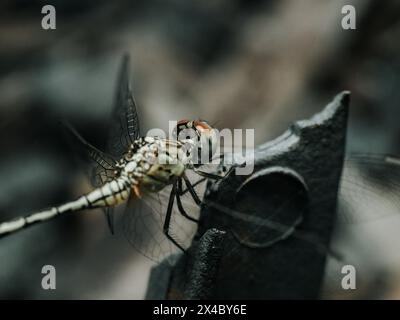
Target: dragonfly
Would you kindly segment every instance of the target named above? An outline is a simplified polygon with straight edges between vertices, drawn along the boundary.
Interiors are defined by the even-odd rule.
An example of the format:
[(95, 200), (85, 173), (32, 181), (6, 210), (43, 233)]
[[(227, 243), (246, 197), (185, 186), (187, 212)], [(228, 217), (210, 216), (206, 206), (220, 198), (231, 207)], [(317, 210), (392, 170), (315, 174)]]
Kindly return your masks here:
[[(224, 164), (211, 172), (205, 170), (202, 164), (195, 163), (194, 156), (199, 156), (193, 149), (201, 153), (205, 146), (215, 146), (215, 136), (214, 127), (204, 120), (182, 120), (177, 122), (176, 135), (185, 130), (193, 130), (197, 139), (168, 139), (157, 137), (141, 136), (137, 106), (131, 89), (130, 78), (129, 56), (124, 55), (118, 75), (112, 118), (105, 151), (100, 150), (88, 142), (69, 124), (64, 124), (74, 139), (74, 143), (89, 161), (87, 173), (94, 189), (75, 200), (9, 221), (0, 223), (0, 237), (11, 235), (32, 225), (50, 220), (61, 215), (91, 209), (103, 209), (111, 233), (115, 231), (115, 208), (125, 205), (122, 223), (125, 235), (133, 246), (144, 255), (153, 260), (159, 261), (176, 249), (185, 251), (193, 237), (198, 219), (188, 212), (187, 207), (199, 206), (213, 204), (204, 202), (198, 188), (208, 180), (219, 180), (233, 173), (234, 166)], [(350, 223), (382, 218), (385, 211), (381, 209), (389, 204), (399, 205), (398, 198), (400, 187), (400, 158), (395, 156), (367, 154), (351, 154), (346, 157), (338, 195), (338, 216), (340, 222)], [(277, 236), (269, 242), (269, 246), (285, 239), (282, 235), (290, 230), (296, 230), (295, 225), (285, 226), (266, 219), (264, 221), (254, 220), (253, 232), (258, 228), (275, 229)], [(300, 238), (321, 250), (318, 240), (312, 242), (306, 235), (294, 232), (290, 232), (289, 236)], [(188, 243), (184, 245), (185, 240), (172, 233), (173, 225), (178, 225), (179, 231)], [(249, 224), (247, 213), (240, 212), (234, 216)], [(362, 207), (369, 207), (370, 216), (359, 215)], [(233, 215), (230, 208), (220, 208), (219, 212)], [(201, 178), (195, 182), (191, 183), (190, 173)], [(330, 253), (329, 248), (322, 248), (323, 253)], [(147, 236), (154, 244), (147, 244)], [(214, 155), (212, 147), (210, 157)], [(188, 203), (188, 194), (192, 203)]]
[[(182, 197), (188, 192), (196, 205), (201, 206), (201, 200), (195, 188), (198, 184), (206, 179), (222, 179), (220, 175), (201, 170), (201, 165), (194, 162), (194, 154), (202, 153), (202, 147), (199, 142), (209, 145), (215, 145), (215, 136), (213, 127), (206, 120), (178, 120), (175, 132), (177, 136), (185, 130), (192, 130), (194, 137), (181, 140), (147, 136), (140, 136), (140, 129), (136, 103), (134, 99), (129, 78), (130, 70), (129, 56), (125, 55), (122, 60), (117, 82), (117, 89), (112, 116), (112, 120), (106, 152), (100, 150), (89, 143), (68, 123), (64, 123), (65, 128), (71, 133), (77, 143), (91, 161), (88, 171), (94, 189), (72, 201), (37, 212), (0, 224), (0, 237), (13, 234), (35, 224), (47, 221), (64, 214), (91, 209), (103, 208), (110, 231), (114, 233), (114, 209), (123, 203), (127, 204), (127, 208), (132, 211), (132, 203), (149, 195), (159, 193), (170, 186), (169, 197), (162, 228), (163, 235), (178, 248), (184, 251), (185, 249), (171, 232), (171, 221), (175, 200), (180, 214), (189, 221), (196, 223), (197, 219), (188, 214), (184, 207)], [(188, 169), (202, 177), (196, 184), (192, 184), (187, 174)]]

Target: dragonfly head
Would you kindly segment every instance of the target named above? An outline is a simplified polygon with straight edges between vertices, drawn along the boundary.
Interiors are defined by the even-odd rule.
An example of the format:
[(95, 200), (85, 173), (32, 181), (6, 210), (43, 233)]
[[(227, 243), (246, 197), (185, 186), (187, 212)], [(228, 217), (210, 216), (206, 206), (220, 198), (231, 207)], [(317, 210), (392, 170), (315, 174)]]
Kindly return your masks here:
[(204, 120), (181, 120), (177, 122), (177, 126), (174, 132), (178, 140), (183, 140), (188, 139), (192, 140), (195, 144), (198, 151), (196, 155), (199, 164), (202, 164), (210, 162), (217, 149), (218, 139), (218, 134), (216, 129), (212, 127), (209, 123)]

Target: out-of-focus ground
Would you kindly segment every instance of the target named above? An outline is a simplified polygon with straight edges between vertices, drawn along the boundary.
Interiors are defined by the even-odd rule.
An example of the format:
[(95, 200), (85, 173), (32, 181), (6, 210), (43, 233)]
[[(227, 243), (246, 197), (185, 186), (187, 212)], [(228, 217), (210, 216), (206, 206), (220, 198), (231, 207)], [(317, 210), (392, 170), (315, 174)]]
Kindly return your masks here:
[[(282, 134), (291, 121), (308, 117), (321, 109), (335, 94), (344, 89), (352, 90), (348, 151), (400, 154), (400, 42), (400, 2), (395, 0), (381, 1), (364, 0), (342, 1), (303, 0), (259, 1), (226, 0), (208, 1), (159, 0), (143, 1), (5, 1), (0, 6), (0, 221), (71, 199), (90, 189), (83, 172), (76, 164), (57, 121), (67, 118), (92, 143), (101, 147), (105, 140), (117, 72), (122, 53), (131, 54), (133, 86), (143, 129), (168, 128), (168, 120), (183, 118), (203, 118), (217, 123), (220, 128), (254, 128), (258, 144)], [(121, 236), (110, 236), (102, 214), (88, 213), (65, 217), (0, 240), (0, 298), (143, 298), (151, 262), (135, 252)], [(332, 289), (336, 285), (328, 282), (324, 297), (400, 298), (400, 223), (399, 208), (394, 208), (389, 218), (350, 227), (346, 235), (337, 240), (354, 261), (362, 267), (360, 289), (350, 293)], [(41, 29), (41, 6), (52, 3), (57, 9), (57, 29), (49, 32)], [(57, 290), (47, 292), (41, 288), (41, 267), (46, 264), (55, 265), (57, 272)], [(357, 31), (341, 29), (341, 9), (344, 4), (353, 4), (357, 11)]]

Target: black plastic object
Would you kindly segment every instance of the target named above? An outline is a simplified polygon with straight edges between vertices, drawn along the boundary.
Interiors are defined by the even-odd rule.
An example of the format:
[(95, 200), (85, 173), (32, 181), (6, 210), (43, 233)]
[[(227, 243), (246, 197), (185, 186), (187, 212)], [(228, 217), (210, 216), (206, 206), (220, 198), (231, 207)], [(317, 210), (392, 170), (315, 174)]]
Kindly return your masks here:
[(187, 254), (174, 255), (172, 264), (162, 263), (152, 270), (147, 295), (147, 299), (275, 299), (318, 298), (323, 277), (326, 258), (335, 218), (337, 194), (344, 159), (348, 109), (350, 94), (343, 91), (323, 111), (309, 120), (299, 121), (293, 124), (288, 131), (274, 141), (259, 146), (255, 152), (254, 173), (249, 176), (236, 175), (234, 171), (226, 178), (208, 185), (202, 207), (198, 231)]

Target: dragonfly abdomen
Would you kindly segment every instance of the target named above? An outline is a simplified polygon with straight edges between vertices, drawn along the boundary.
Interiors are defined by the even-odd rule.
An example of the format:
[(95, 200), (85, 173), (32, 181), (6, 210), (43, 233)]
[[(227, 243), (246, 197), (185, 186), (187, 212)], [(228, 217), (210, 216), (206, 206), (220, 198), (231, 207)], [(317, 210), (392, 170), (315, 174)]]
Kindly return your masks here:
[(0, 223), (0, 237), (26, 228), (36, 223), (49, 220), (61, 214), (79, 211), (85, 209), (89, 209), (110, 206), (115, 206), (127, 200), (130, 192), (131, 184), (129, 180), (125, 177), (120, 177), (105, 184), (101, 187), (94, 190), (85, 195), (84, 195), (73, 201), (68, 202), (59, 206), (54, 207), (22, 217), (16, 219), (8, 222)]
[(89, 208), (94, 208), (111, 206), (115, 206), (120, 204), (127, 200), (129, 196), (131, 188), (131, 181), (126, 176), (122, 176), (105, 184), (101, 187), (96, 189), (84, 196), (83, 196), (87, 202)]

